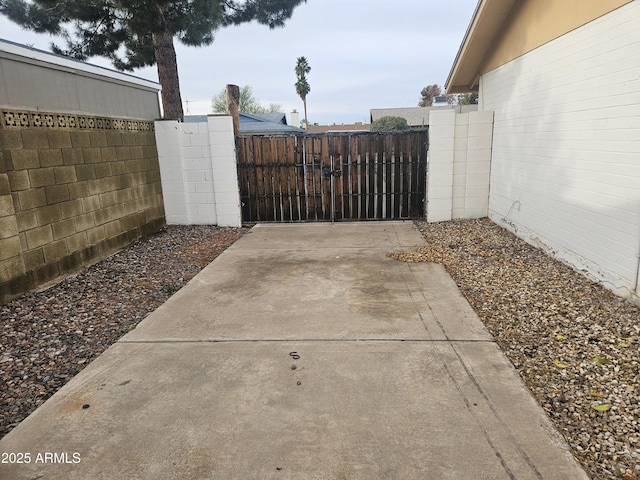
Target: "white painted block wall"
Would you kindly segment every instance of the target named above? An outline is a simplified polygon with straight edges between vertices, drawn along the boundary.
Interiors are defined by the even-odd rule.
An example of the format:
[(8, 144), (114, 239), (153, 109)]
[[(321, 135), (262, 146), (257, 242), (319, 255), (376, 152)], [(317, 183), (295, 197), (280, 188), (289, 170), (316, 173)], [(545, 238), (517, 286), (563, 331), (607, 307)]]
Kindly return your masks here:
[(531, 243), (539, 246), (623, 296), (639, 299), (640, 237), (640, 54), (640, 1), (634, 1), (481, 77), (480, 110), (495, 111), (489, 216)]
[(211, 154), (211, 177), (213, 184), (214, 198), (216, 209), (217, 224), (221, 226), (233, 226), (238, 227), (242, 225), (235, 144), (232, 116), (207, 116), (209, 142)]
[(492, 112), (473, 112), (457, 114), (452, 110), (431, 111), (430, 117), (428, 165), (427, 220), (431, 222), (448, 221), (454, 219), (469, 219), (486, 217), (488, 213), (493, 116)]
[(197, 225), (241, 226), (241, 214), (238, 188), (234, 138), (232, 120), (230, 116), (208, 116), (188, 119), (184, 122), (170, 120), (155, 122), (155, 131), (160, 167), (166, 218), (168, 224)]
[(452, 219), (453, 201), (453, 187), (455, 138), (455, 123), (456, 115), (454, 110), (444, 110), (442, 111), (431, 111), (429, 117), (429, 148), (427, 158), (427, 221), (432, 222), (448, 221)]

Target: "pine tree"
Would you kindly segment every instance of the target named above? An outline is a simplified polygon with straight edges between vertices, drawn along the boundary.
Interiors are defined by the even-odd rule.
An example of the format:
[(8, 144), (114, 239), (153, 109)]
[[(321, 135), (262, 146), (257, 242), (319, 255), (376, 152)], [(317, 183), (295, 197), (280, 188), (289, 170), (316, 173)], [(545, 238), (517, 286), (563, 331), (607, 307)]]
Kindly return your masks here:
[(174, 37), (185, 45), (194, 46), (210, 45), (213, 41), (215, 32), (222, 27), (250, 22), (254, 20), (271, 28), (282, 27), (297, 6), (306, 0), (91, 0), (0, 0), (0, 13), (26, 29), (62, 37), (66, 43), (66, 49), (52, 44), (53, 52), (84, 60), (95, 55), (109, 58), (117, 70), (129, 70), (157, 64), (159, 82), (162, 86), (162, 100), (165, 119), (183, 119), (183, 113), (174, 43)]

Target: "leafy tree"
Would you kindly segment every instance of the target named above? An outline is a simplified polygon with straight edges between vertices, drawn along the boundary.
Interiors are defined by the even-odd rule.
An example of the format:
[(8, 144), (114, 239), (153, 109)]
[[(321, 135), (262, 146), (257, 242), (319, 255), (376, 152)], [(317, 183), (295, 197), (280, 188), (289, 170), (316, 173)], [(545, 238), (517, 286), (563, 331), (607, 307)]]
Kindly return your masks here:
[(310, 86), (307, 80), (306, 75), (310, 72), (311, 68), (306, 58), (303, 56), (298, 58), (294, 70), (297, 77), (297, 81), (295, 85), (296, 91), (297, 93), (303, 101), (304, 109), (304, 118), (305, 128), (307, 124), (308, 126), (306, 97), (310, 91)]
[(424, 107), (431, 106), (433, 102), (434, 97), (442, 95), (442, 90), (440, 86), (436, 84), (431, 84), (421, 90), (423, 91), (420, 92), (422, 99), (419, 103), (418, 106)]
[(474, 105), (478, 104), (478, 93), (474, 92), (470, 93), (461, 94), (457, 96), (457, 100), (459, 105)]
[(372, 122), (370, 129), (370, 131), (375, 132), (379, 132), (399, 130), (409, 130), (410, 128), (405, 118), (396, 116), (384, 116)]
[[(423, 107), (433, 106), (432, 105), (434, 101), (435, 97), (442, 96), (444, 95), (441, 87), (436, 84), (432, 84), (422, 89), (420, 93), (422, 98), (418, 105), (418, 106)], [(446, 94), (446, 99), (448, 104), (453, 104), (456, 99), (454, 95)]]
[(66, 49), (51, 45), (54, 52), (84, 60), (95, 55), (109, 58), (118, 70), (132, 70), (145, 66), (157, 65), (158, 77), (162, 87), (162, 100), (165, 118), (181, 119), (183, 114), (174, 41), (174, 36), (185, 45), (194, 46), (210, 45), (213, 41), (215, 32), (222, 27), (250, 22), (254, 20), (271, 28), (282, 27), (297, 6), (307, 0), (57, 0), (0, 0), (0, 13), (26, 29), (41, 33), (49, 33), (63, 38), (66, 42)]
[[(282, 105), (275, 103), (271, 103), (267, 106), (260, 103), (253, 95), (253, 90), (251, 86), (245, 84), (240, 90), (239, 112), (259, 114), (264, 113), (277, 113), (282, 112)], [(224, 89), (212, 98), (212, 109), (214, 113), (226, 113), (226, 90)]]

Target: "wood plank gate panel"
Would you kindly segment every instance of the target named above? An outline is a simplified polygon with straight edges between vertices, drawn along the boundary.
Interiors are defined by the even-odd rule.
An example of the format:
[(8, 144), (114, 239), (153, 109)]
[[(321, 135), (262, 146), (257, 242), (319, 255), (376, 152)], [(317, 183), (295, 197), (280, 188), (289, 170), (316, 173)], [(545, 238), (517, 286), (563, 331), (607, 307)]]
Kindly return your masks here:
[(397, 133), (365, 133), (305, 134), (281, 136), (236, 136), (238, 163), (238, 180), (242, 205), (243, 222), (288, 222), (344, 220), (371, 220), (424, 218), (425, 212), (426, 182), (427, 130)]

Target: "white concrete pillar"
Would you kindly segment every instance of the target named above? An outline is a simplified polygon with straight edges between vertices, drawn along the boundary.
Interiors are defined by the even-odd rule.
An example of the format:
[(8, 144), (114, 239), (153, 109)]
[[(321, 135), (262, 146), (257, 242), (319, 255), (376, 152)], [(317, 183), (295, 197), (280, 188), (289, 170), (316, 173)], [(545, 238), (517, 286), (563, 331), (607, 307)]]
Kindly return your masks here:
[(187, 225), (189, 221), (186, 207), (187, 203), (184, 181), (181, 145), (181, 138), (180, 123), (174, 120), (155, 121), (155, 133), (161, 177), (162, 192), (166, 219), (167, 224)]
[(448, 221), (452, 219), (453, 195), (453, 178), (455, 123), (455, 110), (433, 110), (429, 112), (429, 143), (427, 189), (427, 222)]
[(232, 118), (228, 116), (212, 116), (207, 116), (211, 153), (211, 159), (214, 195), (215, 195), (215, 206), (218, 225), (225, 226), (240, 227), (242, 222), (235, 144)]
[(469, 121), (467, 142), (465, 199), (464, 206), (464, 218), (482, 218), (488, 215), (491, 162), (494, 112), (488, 112), (472, 112), (468, 114)]

